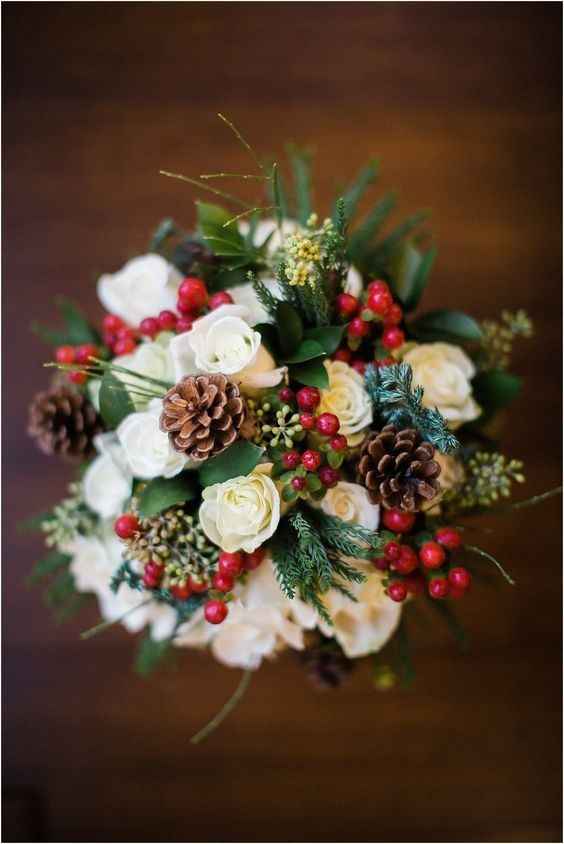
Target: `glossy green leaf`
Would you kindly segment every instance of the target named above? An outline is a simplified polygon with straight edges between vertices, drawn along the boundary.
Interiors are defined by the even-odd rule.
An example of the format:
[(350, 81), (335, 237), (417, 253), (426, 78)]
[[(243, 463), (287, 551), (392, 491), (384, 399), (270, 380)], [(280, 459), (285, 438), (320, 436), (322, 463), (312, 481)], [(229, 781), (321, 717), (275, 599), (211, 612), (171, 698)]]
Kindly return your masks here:
[(392, 278), (392, 285), (394, 292), (401, 302), (405, 311), (409, 312), (417, 307), (427, 282), (436, 254), (436, 248), (431, 249), (424, 254), (410, 242), (405, 242), (397, 251), (392, 260), (390, 271)]
[(334, 353), (340, 345), (346, 329), (346, 325), (338, 326), (325, 326), (306, 329), (303, 337), (309, 340), (314, 340), (321, 345), (326, 354), (330, 355)]
[(288, 356), (294, 353), (302, 341), (303, 335), (303, 324), (300, 315), (292, 305), (282, 300), (277, 307), (276, 322), (278, 333), (279, 344), (282, 354)]
[[(217, 252), (214, 243), (209, 239), (214, 238), (229, 243), (233, 251), (239, 253), (245, 250), (245, 242), (237, 227), (236, 221), (225, 226), (233, 216), (231, 212), (219, 206), (210, 203), (196, 202), (197, 208), (198, 226), (204, 238), (209, 244), (212, 251)], [(220, 251), (215, 254), (225, 254)], [(222, 248), (219, 243), (218, 248)]]
[(293, 172), (295, 194), (296, 198), (296, 217), (301, 224), (305, 225), (313, 210), (311, 192), (311, 155), (306, 151), (291, 147), (288, 152)]
[(170, 507), (193, 499), (198, 495), (199, 489), (194, 473), (184, 472), (171, 478), (158, 477), (148, 483), (139, 496), (139, 512), (142, 517), (147, 518), (154, 516)]
[(388, 193), (382, 198), (366, 216), (361, 224), (356, 230), (352, 232), (349, 238), (349, 253), (354, 262), (361, 261), (363, 256), (368, 250), (372, 242), (388, 216), (395, 206), (396, 200), (396, 196), (392, 193)]
[[(377, 176), (379, 166), (377, 160), (371, 160), (368, 165), (361, 170), (356, 178), (347, 189), (343, 196), (345, 207), (346, 218), (350, 221), (355, 214), (359, 203), (367, 189), (375, 180)], [(332, 217), (335, 223), (337, 220), (337, 210), (335, 205), (333, 211)]]
[(289, 369), (290, 377), (305, 385), (318, 387), (320, 389), (327, 389), (329, 385), (329, 380), (328, 375), (322, 360), (320, 358), (300, 364), (291, 365)]
[(248, 475), (255, 467), (261, 458), (264, 450), (246, 440), (240, 439), (224, 451), (204, 462), (198, 474), (202, 488), (218, 483), (222, 483), (235, 477)]
[(115, 429), (126, 416), (135, 411), (133, 402), (124, 384), (114, 375), (109, 370), (102, 377), (99, 395), (100, 413), (106, 425), (110, 429)]
[(502, 370), (491, 370), (481, 373), (472, 380), (473, 393), (479, 405), (489, 414), (509, 405), (518, 395), (522, 386), (522, 378)]
[(480, 325), (470, 316), (460, 311), (442, 310), (437, 310), (425, 314), (409, 324), (410, 331), (419, 339), (426, 341), (444, 340), (465, 341), (479, 341), (483, 335)]
[(290, 356), (282, 360), (283, 363), (288, 364), (297, 364), (320, 357), (325, 357), (326, 353), (324, 349), (317, 341), (310, 339), (304, 339), (294, 353)]
[(172, 653), (171, 643), (173, 639), (167, 638), (157, 641), (151, 638), (150, 632), (141, 639), (135, 660), (135, 671), (142, 676), (146, 676), (153, 672), (163, 661), (167, 657)]

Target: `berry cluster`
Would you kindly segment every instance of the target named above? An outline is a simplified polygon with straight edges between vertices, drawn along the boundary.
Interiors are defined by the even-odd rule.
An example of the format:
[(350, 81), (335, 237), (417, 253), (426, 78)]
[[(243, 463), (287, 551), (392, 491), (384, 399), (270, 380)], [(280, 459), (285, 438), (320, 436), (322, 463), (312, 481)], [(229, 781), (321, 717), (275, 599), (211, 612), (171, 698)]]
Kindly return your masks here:
[(140, 339), (139, 332), (126, 324), (121, 318), (113, 314), (106, 314), (102, 322), (104, 344), (109, 348), (112, 354), (116, 356), (128, 354), (134, 351)]
[(398, 510), (384, 510), (382, 521), (385, 527), (397, 535), (383, 546), (384, 556), (373, 560), (374, 566), (379, 570), (387, 572), (386, 589), (388, 596), (396, 602), (403, 602), (409, 594), (421, 594), (425, 589), (432, 599), (459, 598), (466, 592), (471, 583), (471, 575), (465, 567), (453, 564), (451, 556), (462, 544), (460, 533), (452, 527), (441, 527), (432, 535), (426, 532), (413, 535), (406, 539), (406, 535), (412, 531), (415, 523), (415, 515)]
[[(348, 293), (342, 293), (337, 297), (336, 306), (340, 317), (344, 320), (348, 320), (347, 333), (347, 345), (335, 352), (334, 359), (346, 362), (362, 375), (369, 360), (373, 360), (378, 365), (388, 365), (395, 362), (387, 353), (401, 347), (405, 341), (405, 335), (400, 326), (403, 320), (403, 312), (401, 306), (393, 300), (392, 294), (387, 283), (382, 280), (374, 280), (368, 286), (362, 300)], [(352, 352), (357, 352), (365, 341), (374, 339), (374, 348), (367, 352), (367, 359), (361, 356), (354, 357)]]
[[(63, 345), (56, 348), (55, 353), (56, 360), (59, 364), (66, 365), (85, 365), (89, 363), (91, 358), (99, 356), (100, 351), (96, 345), (90, 343), (76, 346), (68, 345)], [(87, 372), (77, 370), (68, 372), (68, 380), (75, 384), (80, 385), (85, 383), (88, 377)]]
[(178, 313), (168, 310), (161, 311), (157, 316), (144, 318), (139, 326), (139, 332), (152, 340), (160, 331), (173, 331), (180, 333), (190, 330), (195, 319), (200, 316), (205, 309), (212, 310), (224, 304), (232, 304), (233, 300), (230, 294), (224, 290), (209, 296), (205, 282), (200, 278), (188, 276), (179, 285), (176, 309)]

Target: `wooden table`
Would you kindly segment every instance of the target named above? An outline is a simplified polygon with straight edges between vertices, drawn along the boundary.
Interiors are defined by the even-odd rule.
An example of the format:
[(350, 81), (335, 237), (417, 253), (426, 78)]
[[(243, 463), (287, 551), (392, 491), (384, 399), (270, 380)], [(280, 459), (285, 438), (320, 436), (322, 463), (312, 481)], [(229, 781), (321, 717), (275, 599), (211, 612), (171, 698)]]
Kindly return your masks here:
[(538, 338), (520, 349), (514, 367), (527, 378), (525, 391), (507, 420), (506, 452), (526, 459), (528, 480), (522, 497), (556, 486), (560, 476), (561, 10), (557, 3), (21, 3), (4, 7), (4, 300), (5, 334), (4, 730), (5, 840), (102, 841), (554, 841), (560, 839), (560, 607), (561, 589), (559, 501), (495, 522), (496, 533), (483, 541), (515, 574), (518, 587), (477, 588), (459, 610), (474, 640), (470, 655), (460, 655), (441, 626), (419, 632), (415, 645), (419, 677), (413, 690), (380, 694), (371, 689), (369, 667), (358, 669), (348, 685), (331, 695), (312, 691), (291, 654), (261, 669), (241, 707), (208, 743), (193, 749), (187, 738), (215, 712), (234, 687), (239, 676), (198, 654), (185, 653), (176, 670), (145, 681), (129, 673), (134, 642), (121, 629), (82, 643), (77, 634), (97, 618), (93, 611), (65, 628), (54, 627), (38, 595), (22, 583), (40, 548), (38, 539), (16, 533), (16, 522), (62, 495), (69, 473), (38, 454), (24, 435), (28, 398), (46, 382), (41, 364), (49, 352), (26, 329), (31, 319), (51, 320), (55, 293), (72, 296), (99, 318), (94, 279), (144, 250), (152, 227), (165, 215), (191, 224), (194, 195), (189, 187), (157, 175), (160, 168), (193, 174), (246, 167), (244, 154), (214, 114), (229, 113), (262, 152), (280, 153), (287, 138), (317, 147), (317, 205), (323, 214), (335, 187), (375, 153), (384, 165), (379, 189), (400, 188), (403, 213), (431, 206), (440, 256), (424, 305), (467, 308), (480, 318), (497, 315), (502, 307), (526, 307), (535, 319)]

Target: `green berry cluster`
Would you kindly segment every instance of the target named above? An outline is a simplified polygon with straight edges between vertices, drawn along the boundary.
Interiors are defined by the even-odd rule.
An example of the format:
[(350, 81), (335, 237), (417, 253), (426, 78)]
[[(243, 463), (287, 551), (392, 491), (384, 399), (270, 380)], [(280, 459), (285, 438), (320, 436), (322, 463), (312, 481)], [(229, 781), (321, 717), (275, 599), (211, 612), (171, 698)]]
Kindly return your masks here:
[(81, 483), (71, 483), (68, 488), (70, 495), (55, 506), (51, 514), (41, 524), (41, 529), (45, 534), (45, 544), (49, 547), (59, 547), (75, 539), (77, 535), (88, 535), (93, 533), (99, 518), (87, 506), (83, 497)]
[(522, 461), (508, 458), (498, 452), (477, 452), (467, 463), (465, 467), (466, 475), (464, 483), (458, 490), (445, 493), (445, 504), (454, 503), (457, 509), (465, 510), (492, 506), (502, 498), (509, 498), (513, 482), (523, 483), (525, 478), (522, 472), (523, 466)]

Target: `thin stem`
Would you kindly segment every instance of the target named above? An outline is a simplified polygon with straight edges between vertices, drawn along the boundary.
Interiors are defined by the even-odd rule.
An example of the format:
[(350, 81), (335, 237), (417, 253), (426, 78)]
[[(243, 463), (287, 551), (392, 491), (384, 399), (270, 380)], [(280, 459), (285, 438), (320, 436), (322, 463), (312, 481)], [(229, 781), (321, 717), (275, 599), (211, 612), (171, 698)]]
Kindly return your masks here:
[(160, 379), (157, 379), (147, 375), (138, 373), (127, 368), (117, 365), (112, 362), (103, 361), (99, 359), (95, 359), (100, 368), (118, 372), (134, 377), (136, 379), (143, 381), (148, 381), (168, 390), (174, 384)]
[(508, 509), (517, 510), (534, 505), (562, 493), (562, 488), (561, 486), (531, 497), (522, 501), (514, 503), (508, 507)]
[(224, 115), (218, 112), (218, 117), (230, 128), (241, 143), (253, 158), (258, 167), (261, 172), (263, 171), (263, 166), (254, 150), (231, 121), (227, 119)]
[(487, 552), (477, 546), (469, 545), (464, 545), (463, 548), (468, 551), (472, 552), (488, 560), (494, 564), (510, 585), (514, 586), (515, 582), (509, 574), (505, 570), (496, 558), (495, 558)]
[(227, 227), (234, 222), (238, 221), (240, 219), (250, 215), (258, 211), (268, 211), (277, 208), (277, 206), (258, 207), (258, 206), (241, 213), (233, 217), (227, 221), (222, 225), (223, 229)]
[(221, 173), (205, 174), (200, 174), (199, 178), (205, 180), (220, 178), (237, 178), (245, 180), (257, 180), (261, 181), (268, 180), (272, 177), (270, 176), (252, 174), (241, 174), (237, 173), (219, 172)]
[(158, 174), (184, 181), (200, 189), (221, 197), (243, 208), (250, 208), (249, 204), (232, 195), (197, 180), (183, 175), (160, 170)]
[(253, 671), (247, 669), (244, 673), (234, 693), (217, 714), (210, 722), (190, 739), (191, 744), (198, 744), (205, 740), (223, 721), (236, 707), (244, 695), (250, 683)]
[(135, 611), (148, 604), (153, 600), (150, 598), (138, 605), (129, 609), (122, 615), (116, 619), (102, 622), (85, 631), (80, 634), (80, 638), (85, 640), (89, 639), (111, 627), (123, 621), (128, 616)]

